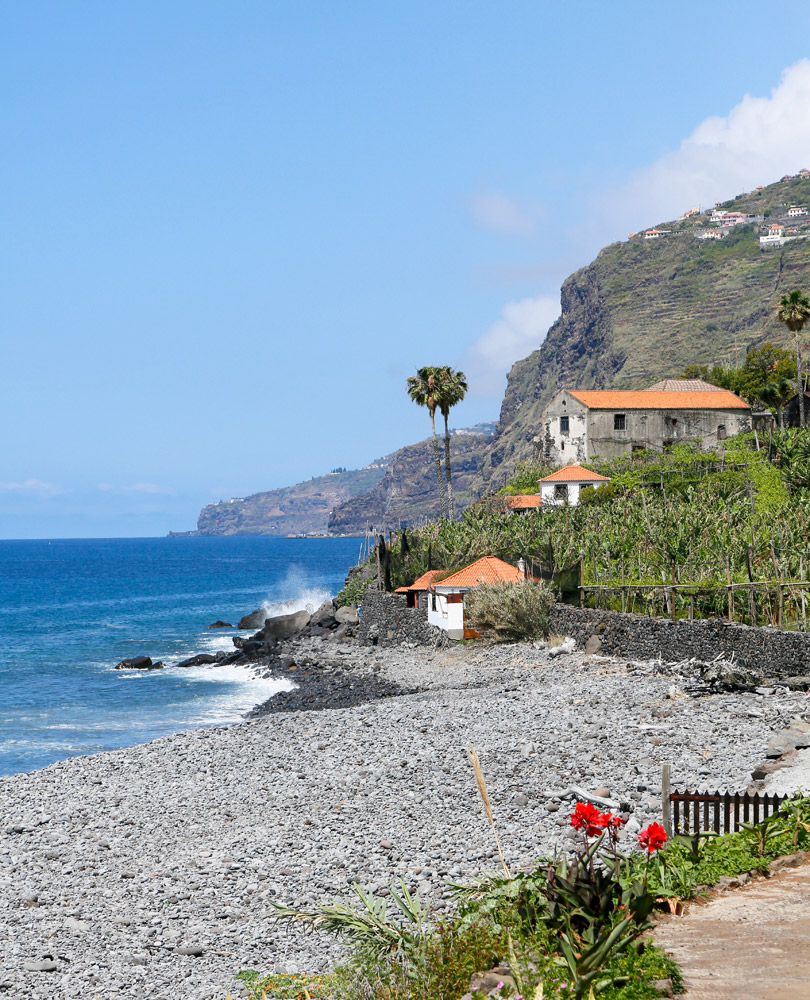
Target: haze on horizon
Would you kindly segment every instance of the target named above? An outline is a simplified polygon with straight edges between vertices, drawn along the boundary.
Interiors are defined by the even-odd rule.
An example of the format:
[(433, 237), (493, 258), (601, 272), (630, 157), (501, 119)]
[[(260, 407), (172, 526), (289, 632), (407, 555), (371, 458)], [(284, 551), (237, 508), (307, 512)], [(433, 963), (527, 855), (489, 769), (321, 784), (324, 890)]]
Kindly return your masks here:
[(472, 391), (454, 413), (455, 427), (497, 418), (508, 366), (537, 347), (559, 311), (560, 282), (607, 242), (810, 165), (810, 62), (802, 39), (810, 25), (807, 5), (787, 0), (778, 9), (750, 0), (730, 8), (686, 2), (677, 9), (622, 1), (610, 8), (582, 1), (548, 10), (537, 4), (392, 3), (302, 4), (135, 3), (66, 5), (49, 0), (7, 8), (0, 44), (3, 212), (2, 260), (4, 389), (1, 398), (0, 538), (158, 535), (193, 527), (201, 505), (293, 483), (338, 466), (355, 467), (427, 435), (429, 423), (403, 392), (405, 377), (421, 364), (447, 363), (467, 371)]

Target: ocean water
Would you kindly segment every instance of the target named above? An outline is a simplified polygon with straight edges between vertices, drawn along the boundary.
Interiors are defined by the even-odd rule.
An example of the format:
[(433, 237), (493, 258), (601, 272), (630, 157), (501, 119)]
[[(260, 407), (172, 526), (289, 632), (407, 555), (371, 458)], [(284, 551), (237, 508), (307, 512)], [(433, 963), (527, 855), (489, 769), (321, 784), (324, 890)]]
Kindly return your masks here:
[[(357, 558), (360, 541), (353, 539), (219, 538), (103, 539), (0, 541), (0, 775), (35, 769), (67, 757), (135, 744), (187, 728), (237, 720), (249, 709), (278, 691), (286, 682), (255, 679), (245, 668), (208, 666), (180, 669), (171, 665), (197, 653), (231, 649), (236, 629), (207, 630), (206, 626), (219, 619), (236, 624), (243, 615), (264, 604), (275, 615), (318, 606), (341, 588), (347, 569)], [(165, 661), (166, 669), (154, 671), (115, 671), (117, 661), (142, 654)]]

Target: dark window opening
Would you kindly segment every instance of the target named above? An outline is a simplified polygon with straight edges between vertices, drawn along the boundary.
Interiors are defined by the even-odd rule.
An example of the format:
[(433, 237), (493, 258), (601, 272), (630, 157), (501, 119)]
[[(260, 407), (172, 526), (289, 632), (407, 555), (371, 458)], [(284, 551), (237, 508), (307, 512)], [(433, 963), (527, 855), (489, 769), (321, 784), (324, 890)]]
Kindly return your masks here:
[(717, 439), (722, 440), (726, 439), (727, 434), (726, 433), (726, 427), (723, 423), (717, 426)]
[(614, 414), (614, 430), (618, 431), (622, 431), (626, 430), (626, 415), (617, 413), (618, 414)]
[(554, 491), (554, 496), (555, 500), (560, 500), (567, 501), (568, 497), (568, 489), (567, 485), (563, 484), (556, 484)]
[(569, 433), (569, 416), (565, 415), (560, 417), (560, 429), (562, 433)]
[(670, 439), (665, 439), (663, 442), (663, 451), (669, 451), (672, 449), (674, 442)]
[(678, 422), (677, 418), (669, 416), (665, 416), (665, 424), (668, 430), (672, 431), (676, 431)]

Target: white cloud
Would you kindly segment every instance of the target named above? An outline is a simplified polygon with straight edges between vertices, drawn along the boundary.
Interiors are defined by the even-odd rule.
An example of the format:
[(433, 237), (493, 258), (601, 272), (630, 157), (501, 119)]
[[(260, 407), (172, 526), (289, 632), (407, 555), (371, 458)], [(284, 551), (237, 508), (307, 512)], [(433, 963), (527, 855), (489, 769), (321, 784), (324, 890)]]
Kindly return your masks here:
[(63, 492), (52, 483), (47, 482), (37, 479), (31, 478), (21, 482), (0, 482), (0, 492), (17, 493), (28, 493), (43, 496), (52, 496)]
[(507, 303), (503, 308), (501, 317), (471, 346), (465, 366), (473, 394), (489, 398), (502, 394), (504, 377), (515, 362), (523, 358), (540, 346), (550, 326), (560, 316), (560, 303), (558, 297), (540, 296)]
[(175, 495), (176, 491), (172, 488), (152, 483), (142, 482), (132, 484), (118, 487), (108, 483), (100, 483), (97, 488), (103, 492), (109, 492), (121, 494), (146, 494), (153, 495), (157, 494), (168, 495)]
[(810, 164), (810, 59), (802, 59), (784, 71), (780, 82), (767, 97), (746, 96), (725, 116), (707, 117), (676, 150), (636, 173), (618, 192), (600, 198), (601, 203), (611, 205), (607, 210), (614, 227), (629, 230), (671, 219), (697, 203), (707, 207), (740, 193), (771, 182)]
[(498, 192), (484, 191), (473, 196), (470, 201), (470, 210), (475, 223), (484, 230), (502, 235), (530, 237), (535, 233), (538, 220), (544, 212), (539, 202), (532, 200), (518, 200)]

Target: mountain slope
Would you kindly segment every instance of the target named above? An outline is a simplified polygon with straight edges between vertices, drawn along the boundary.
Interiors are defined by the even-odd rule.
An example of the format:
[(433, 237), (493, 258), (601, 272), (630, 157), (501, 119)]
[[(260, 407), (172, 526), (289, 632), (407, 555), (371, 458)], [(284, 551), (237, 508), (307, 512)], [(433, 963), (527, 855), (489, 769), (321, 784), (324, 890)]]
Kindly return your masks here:
[[(435, 518), (441, 514), (431, 438), (409, 446), (394, 453), (380, 482), (369, 491), (347, 501), (335, 509), (329, 519), (329, 532), (339, 534), (363, 533), (368, 526), (396, 528), (404, 523), (412, 524), (423, 518)], [(451, 440), (451, 466), (456, 511), (460, 511), (479, 497), (475, 485), (491, 435), (479, 433), (455, 434)], [(443, 445), (439, 444), (443, 460)]]
[(196, 532), (201, 535), (262, 535), (325, 534), (330, 513), (333, 508), (354, 496), (373, 488), (383, 478), (388, 458), (362, 469), (328, 474), (292, 486), (259, 493), (243, 498), (228, 500), (208, 505), (200, 512)]
[(496, 437), (487, 451), (476, 486), (482, 492), (499, 487), (512, 472), (516, 462), (536, 455), (543, 407), (559, 388), (641, 388), (660, 378), (675, 376), (689, 363), (741, 364), (747, 350), (767, 340), (787, 346), (791, 338), (775, 318), (779, 297), (796, 286), (810, 292), (810, 239), (799, 239), (762, 251), (758, 240), (764, 225), (780, 219), (797, 228), (797, 236), (810, 234), (807, 221), (786, 218), (790, 204), (810, 205), (810, 178), (780, 182), (723, 204), (723, 210), (755, 214), (763, 221), (731, 228), (722, 240), (698, 240), (695, 236), (709, 226), (709, 213), (656, 227), (672, 231), (656, 239), (645, 239), (643, 233), (604, 248), (592, 263), (565, 280), (561, 293), (562, 313), (539, 349), (515, 364), (510, 372)]

